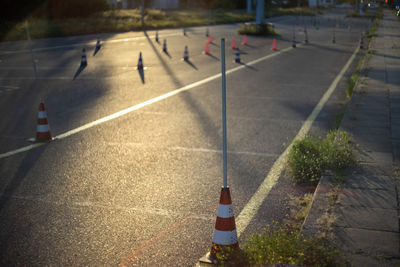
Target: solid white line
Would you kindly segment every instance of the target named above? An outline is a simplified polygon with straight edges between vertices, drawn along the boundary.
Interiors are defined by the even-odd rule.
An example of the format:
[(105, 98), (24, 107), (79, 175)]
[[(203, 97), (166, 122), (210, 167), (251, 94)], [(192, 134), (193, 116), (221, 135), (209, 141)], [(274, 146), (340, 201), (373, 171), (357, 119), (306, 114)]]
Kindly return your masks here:
[(9, 86), (0, 86), (0, 88), (4, 88), (13, 89), (18, 89), (21, 87)]
[[(221, 77), (221, 73), (218, 73), (202, 80), (192, 83), (178, 89), (172, 91), (127, 108), (107, 116), (81, 126), (54, 137), (56, 139), (62, 139), (85, 130), (108, 121), (115, 119), (134, 111), (168, 98), (180, 93), (217, 79)], [(255, 64), (283, 53), (294, 48), (289, 47), (273, 53), (272, 53), (248, 63), (247, 62), (247, 66)], [(9, 156), (29, 150), (33, 148), (29, 148), (30, 146), (26, 147), (0, 154), (0, 159)], [(244, 65), (240, 65), (225, 72), (227, 75), (245, 68), (248, 68)]]
[(295, 141), (303, 138), (306, 136), (315, 120), (332, 94), (345, 73), (350, 66), (359, 50), (358, 46), (357, 48), (339, 73), (306, 120), (295, 137), (294, 138), (291, 143), (278, 158), (271, 168), (267, 176), (249, 201), (242, 210), (236, 220), (236, 225), (239, 237), (247, 227), (258, 211), (261, 205), (268, 195), (273, 186), (275, 186), (281, 174), (284, 169), (288, 159), (288, 154)]

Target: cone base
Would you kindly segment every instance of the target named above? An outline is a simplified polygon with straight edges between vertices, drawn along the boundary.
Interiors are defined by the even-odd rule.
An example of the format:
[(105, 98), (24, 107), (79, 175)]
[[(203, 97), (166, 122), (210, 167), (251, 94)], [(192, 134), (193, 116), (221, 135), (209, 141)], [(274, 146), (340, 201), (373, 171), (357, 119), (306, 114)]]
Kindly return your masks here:
[(50, 142), (56, 140), (54, 137), (52, 137), (49, 139), (38, 139), (35, 137), (33, 138), (31, 138), (27, 140), (28, 142), (35, 143), (45, 143)]
[(207, 266), (212, 265), (214, 264), (216, 259), (212, 258), (210, 252), (209, 252), (201, 258), (199, 260), (200, 266)]

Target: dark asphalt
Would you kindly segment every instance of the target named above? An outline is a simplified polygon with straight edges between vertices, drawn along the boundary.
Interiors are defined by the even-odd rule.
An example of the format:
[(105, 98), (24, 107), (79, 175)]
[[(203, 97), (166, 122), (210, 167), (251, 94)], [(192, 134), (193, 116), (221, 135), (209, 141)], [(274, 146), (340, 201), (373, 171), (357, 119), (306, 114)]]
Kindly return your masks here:
[[(2, 265), (114, 266), (121, 264), (129, 266), (192, 266), (210, 248), (221, 184), (221, 79), (216, 79), (174, 96), (76, 134), (23, 153), (0, 159), (0, 257)], [(159, 31), (161, 43), (166, 35), (169, 56), (162, 52), (161, 45), (154, 42), (154, 32), (148, 32), (147, 36), (140, 32), (100, 35), (105, 42), (99, 52), (92, 56), (97, 35), (34, 41), (34, 55), (39, 69), (38, 80), (34, 80), (30, 53), (17, 51), (27, 49), (26, 42), (0, 43), (0, 111), (3, 117), (0, 121), (0, 154), (28, 145), (27, 139), (34, 136), (39, 102), (44, 100), (53, 136), (57, 135), (126, 108), (216, 74), (220, 72), (220, 37), (227, 38), (227, 70), (236, 67), (233, 51), (229, 47), (232, 36), (241, 44), (242, 37), (236, 35), (237, 25), (210, 26), (210, 31), (216, 38), (211, 47), (212, 56), (202, 55), (206, 39), (204, 27), (187, 29), (188, 36), (183, 36), (181, 30)], [(299, 18), (299, 22), (307, 24), (309, 43), (235, 72), (227, 76), (228, 154), (228, 178), (232, 193), (235, 216), (239, 214), (266, 176), (273, 163), (297, 133), (304, 121), (345, 64), (358, 45), (360, 33), (370, 23), (364, 19), (351, 19), (351, 32), (343, 10), (332, 10), (319, 17), (320, 29), (313, 27), (309, 18)], [(303, 191), (283, 176), (268, 196), (245, 232), (249, 233), (269, 223), (287, 218), (289, 196)], [(313, 125), (312, 133), (324, 134), (331, 128), (345, 98), (346, 79), (354, 68), (354, 63)], [(249, 47), (240, 46), (244, 64), (274, 52), (270, 50), (272, 38), (248, 37)], [(278, 33), (278, 51), (291, 46), (292, 26), (296, 17), (273, 18)], [(84, 46), (88, 52), (88, 66), (73, 80), (80, 63), (81, 50)], [(136, 69), (139, 51), (143, 52), (144, 84)], [(189, 47), (190, 64), (181, 60), (185, 44)], [(336, 44), (331, 44), (332, 26), (337, 23)], [(302, 41), (304, 37), (296, 26), (297, 40)], [(52, 46), (67, 46), (55, 49), (41, 49)]]

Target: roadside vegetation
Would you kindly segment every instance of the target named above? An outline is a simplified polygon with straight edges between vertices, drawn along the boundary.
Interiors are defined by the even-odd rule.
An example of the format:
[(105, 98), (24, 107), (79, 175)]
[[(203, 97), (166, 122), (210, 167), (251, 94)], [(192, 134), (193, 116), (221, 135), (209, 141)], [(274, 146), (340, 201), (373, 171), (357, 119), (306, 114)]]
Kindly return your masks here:
[(246, 23), (240, 26), (239, 25), (238, 33), (241, 34), (253, 35), (260, 36), (266, 36), (271, 35), (275, 36), (279, 35), (274, 29), (271, 25), (267, 24), (258, 25), (254, 23)]
[(320, 138), (309, 136), (301, 140), (295, 141), (291, 150), (289, 153), (288, 165), (290, 174), (294, 181), (298, 183), (308, 183), (314, 185), (318, 183), (320, 178), (326, 170), (330, 170), (334, 172), (339, 172), (354, 164), (355, 162), (352, 144), (352, 138), (345, 132), (336, 133), (336, 131), (330, 131), (325, 138)]

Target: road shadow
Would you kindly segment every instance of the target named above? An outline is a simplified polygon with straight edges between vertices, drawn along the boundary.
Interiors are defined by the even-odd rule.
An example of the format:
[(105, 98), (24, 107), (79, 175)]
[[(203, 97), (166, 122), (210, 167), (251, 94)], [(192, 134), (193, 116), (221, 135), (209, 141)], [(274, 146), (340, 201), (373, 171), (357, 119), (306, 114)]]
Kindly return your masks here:
[(254, 71), (258, 71), (259, 70), (251, 66), (246, 64), (247, 63), (241, 62), (236, 62), (237, 64), (242, 65), (245, 67)]
[(88, 65), (80, 65), (73, 78), (74, 81), (86, 67)]
[(243, 47), (255, 48), (255, 46), (247, 44), (242, 46), (245, 46)]
[(218, 47), (219, 47), (221, 46), (213, 42), (212, 42), (208, 44)]
[(172, 58), (168, 51), (169, 50), (163, 50), (164, 55), (165, 54), (170, 58)]
[(221, 60), (219, 58), (215, 56), (210, 53), (208, 54), (204, 54), (206, 55), (213, 59), (217, 60), (217, 61)]
[(198, 68), (189, 60), (184, 60), (187, 64), (196, 70), (198, 70)]
[(99, 47), (95, 47), (95, 49), (93, 55), (94, 56), (97, 54), (101, 47), (100, 45)]
[(142, 84), (145, 84), (145, 80), (144, 69), (138, 69), (138, 72), (142, 82)]

